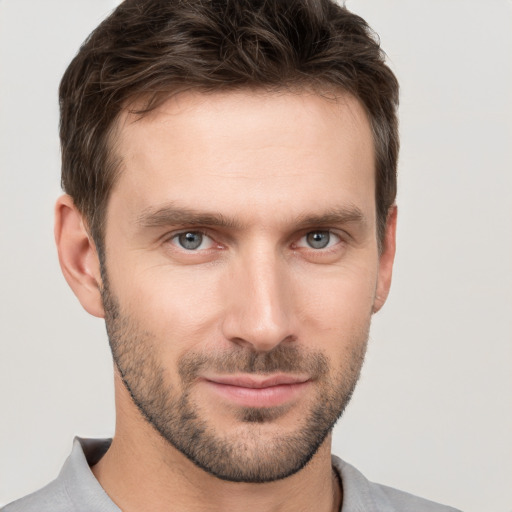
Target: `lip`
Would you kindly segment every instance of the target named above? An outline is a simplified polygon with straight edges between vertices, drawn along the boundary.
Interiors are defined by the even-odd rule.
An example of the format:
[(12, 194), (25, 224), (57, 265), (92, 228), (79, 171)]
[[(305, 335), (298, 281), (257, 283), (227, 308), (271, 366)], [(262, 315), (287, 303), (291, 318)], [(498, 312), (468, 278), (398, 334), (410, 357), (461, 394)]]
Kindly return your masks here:
[(311, 382), (309, 377), (284, 374), (277, 374), (269, 376), (241, 375), (217, 376), (207, 377), (202, 380), (207, 388), (219, 397), (229, 403), (245, 407), (252, 407), (267, 408), (286, 404), (296, 399), (304, 392)]

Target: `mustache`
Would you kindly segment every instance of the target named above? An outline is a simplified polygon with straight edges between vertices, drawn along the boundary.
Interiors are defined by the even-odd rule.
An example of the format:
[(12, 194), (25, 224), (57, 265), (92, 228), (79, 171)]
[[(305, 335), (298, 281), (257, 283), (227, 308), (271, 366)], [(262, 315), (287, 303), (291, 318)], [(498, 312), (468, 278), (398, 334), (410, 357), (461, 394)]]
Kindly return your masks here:
[(282, 344), (275, 347), (271, 352), (259, 353), (239, 347), (234, 348), (228, 351), (203, 353), (187, 353), (178, 361), (178, 371), (183, 383), (190, 383), (206, 371), (222, 374), (233, 374), (240, 373), (265, 375), (279, 372), (286, 373), (297, 373), (306, 374), (312, 378), (316, 379), (328, 374), (329, 360), (323, 353)]

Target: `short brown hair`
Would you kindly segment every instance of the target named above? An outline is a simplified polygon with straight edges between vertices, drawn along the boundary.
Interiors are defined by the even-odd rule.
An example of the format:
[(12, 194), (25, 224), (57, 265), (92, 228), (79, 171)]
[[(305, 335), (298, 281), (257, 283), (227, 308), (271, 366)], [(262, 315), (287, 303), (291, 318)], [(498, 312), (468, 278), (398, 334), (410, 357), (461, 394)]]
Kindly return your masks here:
[(267, 89), (310, 88), (321, 91), (345, 91), (356, 97), (365, 108), (373, 131), (375, 148), (377, 229), (380, 242), (383, 238), (388, 212), (396, 198), (396, 172), (399, 144), (397, 115), (398, 81), (387, 66), (377, 38), (363, 19), (331, 0), (126, 0), (96, 28), (84, 43), (64, 74), (60, 87), (62, 166), (62, 185), (86, 220), (99, 251), (103, 246), (103, 226), (109, 195), (118, 173), (111, 137), (120, 113), (137, 98), (144, 98), (146, 103), (140, 115), (150, 111), (175, 92), (190, 89), (213, 91), (254, 87)]

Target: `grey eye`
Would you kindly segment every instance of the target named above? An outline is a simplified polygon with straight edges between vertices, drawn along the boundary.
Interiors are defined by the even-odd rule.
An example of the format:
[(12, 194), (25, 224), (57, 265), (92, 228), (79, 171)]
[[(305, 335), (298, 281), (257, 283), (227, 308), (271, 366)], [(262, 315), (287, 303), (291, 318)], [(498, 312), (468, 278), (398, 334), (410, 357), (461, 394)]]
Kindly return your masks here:
[(311, 247), (315, 249), (323, 249), (329, 244), (330, 240), (330, 231), (315, 231), (307, 234), (306, 237), (307, 244)]
[(194, 250), (200, 247), (203, 241), (203, 237), (202, 233), (198, 232), (187, 232), (177, 235), (180, 246), (188, 250)]

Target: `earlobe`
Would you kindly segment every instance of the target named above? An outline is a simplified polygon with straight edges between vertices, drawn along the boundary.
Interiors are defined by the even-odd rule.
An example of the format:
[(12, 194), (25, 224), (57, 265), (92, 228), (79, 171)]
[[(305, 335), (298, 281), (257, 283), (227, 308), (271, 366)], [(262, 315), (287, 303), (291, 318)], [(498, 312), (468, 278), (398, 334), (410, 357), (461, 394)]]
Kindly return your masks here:
[(104, 313), (101, 296), (101, 276), (99, 259), (95, 245), (86, 227), (82, 216), (69, 195), (63, 195), (57, 201), (55, 208), (55, 224), (54, 231), (60, 265), (65, 279), (86, 311), (97, 317), (104, 317)]
[(382, 250), (379, 259), (379, 267), (376, 291), (373, 309), (374, 313), (378, 312), (384, 304), (388, 296), (391, 284), (394, 259), (395, 255), (396, 243), (397, 207), (394, 205), (389, 209), (386, 227), (386, 231), (382, 246)]

